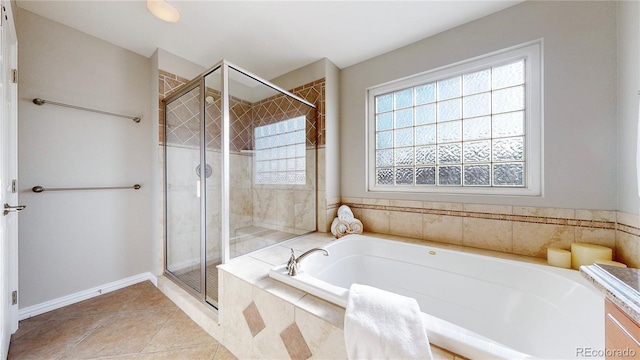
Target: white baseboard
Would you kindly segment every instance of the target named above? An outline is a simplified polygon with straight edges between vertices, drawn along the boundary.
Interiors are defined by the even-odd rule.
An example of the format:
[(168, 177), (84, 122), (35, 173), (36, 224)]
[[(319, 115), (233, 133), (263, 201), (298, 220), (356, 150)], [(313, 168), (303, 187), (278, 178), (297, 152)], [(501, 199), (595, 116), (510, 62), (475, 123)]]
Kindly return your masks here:
[(69, 305), (98, 296), (107, 293), (148, 280), (157, 286), (157, 277), (149, 272), (144, 273), (92, 288), (62, 297), (31, 306), (18, 310), (18, 319), (22, 320)]

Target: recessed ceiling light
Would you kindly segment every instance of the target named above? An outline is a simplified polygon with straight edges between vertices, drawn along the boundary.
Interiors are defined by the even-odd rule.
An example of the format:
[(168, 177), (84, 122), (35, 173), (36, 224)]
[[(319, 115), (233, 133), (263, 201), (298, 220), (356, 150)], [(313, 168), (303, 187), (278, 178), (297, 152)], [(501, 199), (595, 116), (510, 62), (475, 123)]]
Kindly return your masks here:
[(174, 23), (179, 21), (181, 16), (179, 11), (172, 5), (168, 2), (164, 0), (147, 0), (147, 8), (153, 15), (162, 20), (168, 22)]

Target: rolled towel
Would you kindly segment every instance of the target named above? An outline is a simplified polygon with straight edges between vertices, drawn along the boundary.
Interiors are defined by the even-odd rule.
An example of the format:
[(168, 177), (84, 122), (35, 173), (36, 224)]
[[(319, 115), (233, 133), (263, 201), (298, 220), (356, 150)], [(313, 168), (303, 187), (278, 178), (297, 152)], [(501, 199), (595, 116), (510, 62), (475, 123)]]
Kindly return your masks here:
[(344, 334), (348, 359), (433, 359), (423, 318), (418, 304), (415, 299), (403, 296), (365, 285), (352, 284), (349, 291), (344, 323)]
[(349, 224), (351, 229), (351, 233), (358, 234), (362, 234), (363, 232), (363, 225), (361, 221), (357, 219), (353, 219), (355, 220), (353, 221)]
[(338, 210), (338, 217), (341, 221), (345, 221), (347, 223), (351, 223), (355, 218), (352, 211), (351, 210), (348, 205), (341, 205)]
[(333, 235), (337, 238), (339, 238), (350, 233), (350, 226), (347, 222), (343, 221), (336, 217), (332, 223), (331, 227), (331, 231)]
[(333, 221), (331, 225), (331, 231), (333, 235), (339, 238), (345, 235), (354, 233), (358, 234), (362, 234), (363, 230), (363, 225), (361, 221), (355, 218), (350, 208), (346, 205), (341, 205), (338, 210), (338, 215)]

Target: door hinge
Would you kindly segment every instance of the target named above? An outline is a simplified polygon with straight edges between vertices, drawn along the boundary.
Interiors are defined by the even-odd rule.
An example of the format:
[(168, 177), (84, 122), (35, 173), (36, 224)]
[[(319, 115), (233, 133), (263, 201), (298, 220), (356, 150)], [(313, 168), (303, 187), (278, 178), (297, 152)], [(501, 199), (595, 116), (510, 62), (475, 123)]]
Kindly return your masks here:
[(18, 70), (16, 69), (11, 69), (11, 75), (12, 83), (18, 83)]
[(18, 293), (17, 291), (13, 291), (11, 295), (12, 303), (12, 305), (17, 305), (18, 301)]
[(11, 193), (16, 193), (17, 191), (17, 180), (15, 179), (13, 179), (11, 185)]

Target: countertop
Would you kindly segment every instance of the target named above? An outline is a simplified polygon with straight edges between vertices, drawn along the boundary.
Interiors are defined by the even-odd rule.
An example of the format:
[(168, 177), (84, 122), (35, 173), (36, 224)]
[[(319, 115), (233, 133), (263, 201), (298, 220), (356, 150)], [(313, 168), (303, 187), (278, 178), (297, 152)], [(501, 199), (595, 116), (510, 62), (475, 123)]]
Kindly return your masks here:
[(597, 288), (604, 293), (606, 297), (620, 308), (631, 318), (640, 324), (640, 269), (619, 267), (600, 264), (585, 266), (581, 266), (580, 271), (584, 277), (592, 283)]

